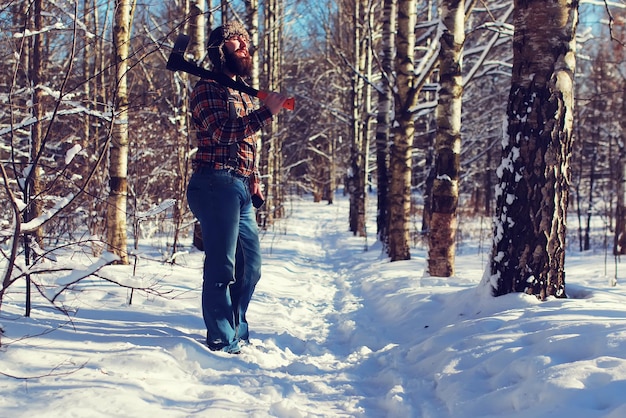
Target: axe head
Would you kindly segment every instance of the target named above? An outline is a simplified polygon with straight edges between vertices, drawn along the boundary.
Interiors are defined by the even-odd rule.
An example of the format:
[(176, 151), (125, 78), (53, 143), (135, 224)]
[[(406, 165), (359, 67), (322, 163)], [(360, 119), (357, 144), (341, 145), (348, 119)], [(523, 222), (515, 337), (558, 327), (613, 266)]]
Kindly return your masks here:
[(181, 63), (185, 61), (184, 57), (184, 53), (189, 43), (190, 39), (188, 35), (180, 33), (175, 42), (169, 57), (166, 67), (168, 70), (175, 71), (181, 69)]
[(182, 33), (177, 36), (176, 40), (172, 49), (172, 53), (184, 54), (185, 51), (190, 41), (190, 36)]

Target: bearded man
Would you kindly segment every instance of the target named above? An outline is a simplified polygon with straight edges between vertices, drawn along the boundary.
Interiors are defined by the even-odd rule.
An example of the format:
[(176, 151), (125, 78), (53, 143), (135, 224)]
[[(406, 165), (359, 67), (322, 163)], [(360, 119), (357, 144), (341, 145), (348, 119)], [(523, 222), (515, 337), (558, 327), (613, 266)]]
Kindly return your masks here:
[[(188, 205), (200, 224), (205, 255), (203, 272), (202, 311), (207, 331), (206, 343), (211, 350), (236, 354), (249, 338), (249, 332), (246, 311), (261, 275), (261, 256), (257, 224), (252, 202), (253, 195), (262, 200), (257, 161), (257, 147), (259, 131), (279, 112), (287, 98), (279, 93), (270, 92), (259, 107), (249, 95), (224, 86), (213, 80), (200, 79), (191, 93), (190, 104), (198, 148), (192, 163), (193, 171), (187, 189)], [(208, 55), (215, 71), (239, 81), (250, 75), (252, 62), (249, 51), (250, 37), (241, 23), (232, 22), (214, 29), (209, 36)]]

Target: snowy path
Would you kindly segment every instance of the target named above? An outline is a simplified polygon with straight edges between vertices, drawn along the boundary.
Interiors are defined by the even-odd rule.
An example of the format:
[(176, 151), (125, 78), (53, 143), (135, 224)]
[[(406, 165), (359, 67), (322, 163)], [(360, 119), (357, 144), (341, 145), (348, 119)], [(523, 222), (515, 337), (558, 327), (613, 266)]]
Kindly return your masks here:
[[(371, 403), (385, 387), (373, 373), (384, 365), (367, 365), (376, 355), (376, 351), (384, 351), (388, 343), (380, 339), (366, 315), (361, 316), (362, 301), (352, 282), (358, 275), (359, 256), (364, 253), (365, 239), (351, 236), (347, 231), (346, 205), (303, 204), (306, 208), (296, 209), (263, 237), (264, 259), (263, 277), (259, 285), (249, 312), (252, 331), (252, 347), (243, 352), (239, 359), (245, 364), (258, 366), (260, 374), (266, 375), (255, 383), (260, 385), (256, 390), (273, 388), (278, 398), (270, 401), (269, 412), (275, 416), (385, 416), (384, 412)], [(312, 217), (311, 210), (313, 206), (317, 215)], [(291, 230), (293, 225), (298, 225), (297, 229)]]
[[(388, 265), (378, 248), (365, 251), (366, 240), (348, 233), (347, 206), (345, 201), (331, 205), (301, 202), (285, 222), (287, 226), (281, 231), (282, 221), (262, 239), (266, 252), (264, 274), (249, 313), (252, 326), (257, 332), (253, 339), (257, 349), (269, 355), (265, 356), (255, 351), (243, 353), (242, 359), (258, 365), (271, 379), (269, 383), (276, 389), (280, 389), (283, 400), (269, 409), (275, 416), (312, 416), (425, 417), (432, 416), (433, 401), (425, 402), (415, 411), (412, 398), (405, 399), (405, 391), (410, 390), (416, 397), (422, 390), (432, 390), (432, 376), (412, 376), (403, 363), (408, 347), (397, 349), (403, 338), (397, 327), (404, 312), (390, 310), (385, 302), (379, 304), (381, 316), (374, 307), (384, 296), (383, 285), (378, 291), (370, 286), (363, 289), (364, 272), (377, 263)], [(297, 234), (289, 230), (297, 225)], [(410, 328), (411, 337), (416, 330)], [(370, 241), (375, 233), (370, 231)], [(322, 404), (326, 411), (319, 410)]]

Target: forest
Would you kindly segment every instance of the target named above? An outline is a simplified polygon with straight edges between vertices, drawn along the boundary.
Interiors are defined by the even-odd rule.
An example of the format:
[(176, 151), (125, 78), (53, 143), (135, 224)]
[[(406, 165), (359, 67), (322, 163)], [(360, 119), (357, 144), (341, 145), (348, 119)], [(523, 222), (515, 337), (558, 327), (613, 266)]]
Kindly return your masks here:
[[(195, 223), (184, 198), (194, 150), (187, 106), (188, 95), (198, 77), (165, 68), (178, 34), (188, 34), (191, 40), (185, 58), (208, 69), (205, 44), (211, 29), (234, 18), (244, 23), (251, 35), (255, 67), (249, 84), (261, 90), (282, 92), (296, 99), (294, 111), (282, 111), (262, 137), (260, 166), (267, 202), (256, 214), (261, 229), (285, 216), (290, 197), (306, 195), (320, 204), (332, 204), (336, 192), (350, 196), (349, 213), (345, 214), (346, 227), (352, 234), (383, 243), (390, 261), (407, 260), (415, 243), (428, 242), (430, 275), (446, 277), (454, 274), (454, 242), (463, 238), (463, 220), (477, 217), (496, 218), (492, 269), (495, 293), (526, 291), (542, 298), (563, 294), (562, 259), (565, 248), (581, 251), (606, 247), (616, 257), (626, 252), (625, 192), (626, 163), (622, 122), (626, 117), (623, 25), (626, 5), (623, 1), (419, 0), (178, 0), (138, 2), (134, 0), (32, 0), (24, 2), (0, 0), (0, 101), (0, 166), (2, 178), (0, 216), (0, 263), (3, 267), (1, 297), (11, 285), (29, 275), (39, 261), (67, 248), (115, 255), (111, 262), (129, 264), (140, 241), (157, 233), (167, 237), (169, 260), (190, 245)], [(377, 231), (365, 229), (369, 208), (376, 207)], [(601, 220), (603, 230), (594, 236), (592, 219)], [(510, 273), (512, 263), (533, 258)], [(528, 168), (541, 159), (540, 174)], [(528, 144), (513, 144), (521, 137), (530, 137)]]

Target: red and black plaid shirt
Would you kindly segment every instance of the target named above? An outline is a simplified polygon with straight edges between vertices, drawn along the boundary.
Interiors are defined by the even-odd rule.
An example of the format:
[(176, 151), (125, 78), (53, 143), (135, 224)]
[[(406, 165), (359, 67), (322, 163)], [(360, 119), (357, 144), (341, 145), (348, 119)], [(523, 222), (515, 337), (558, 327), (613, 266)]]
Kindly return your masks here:
[[(191, 94), (190, 102), (193, 121), (195, 126), (198, 149), (193, 163), (194, 167), (200, 166), (218, 169), (234, 168), (237, 173), (245, 177), (252, 177), (255, 182), (258, 178), (256, 159), (256, 150), (261, 128), (272, 120), (272, 115), (269, 109), (265, 106), (257, 108), (248, 94), (237, 91), (221, 85), (215, 81), (202, 79), (196, 84)], [(233, 144), (239, 145), (235, 148), (236, 155), (236, 162), (231, 154)]]

